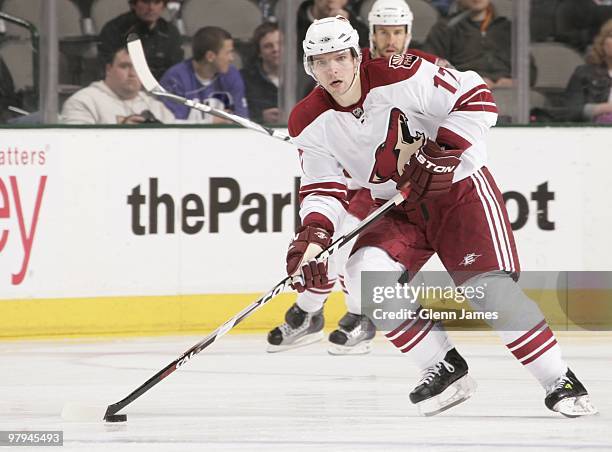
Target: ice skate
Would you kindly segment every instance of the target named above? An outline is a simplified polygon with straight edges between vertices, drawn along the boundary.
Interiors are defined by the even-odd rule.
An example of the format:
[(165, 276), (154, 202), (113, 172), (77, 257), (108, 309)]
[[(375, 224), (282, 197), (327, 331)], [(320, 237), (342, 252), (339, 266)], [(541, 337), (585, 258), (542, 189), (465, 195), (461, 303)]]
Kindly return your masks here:
[(475, 382), (468, 374), (468, 364), (453, 347), (445, 356), (443, 360), (426, 369), (416, 387), (410, 394), (410, 401), (416, 405), (421, 415), (428, 416), (433, 416), (465, 401), (473, 394), (477, 386)]
[(348, 312), (339, 320), (339, 328), (333, 331), (329, 337), (330, 345), (328, 352), (333, 355), (366, 354), (370, 352), (372, 348), (371, 342), (376, 333), (376, 327), (368, 317), (364, 315), (359, 315)]
[(572, 418), (581, 416), (598, 414), (598, 410), (592, 405), (590, 398), (586, 389), (569, 368), (566, 373), (547, 389), (547, 393), (545, 399), (545, 405), (551, 410), (559, 413), (567, 417)]
[(279, 352), (311, 344), (320, 340), (324, 337), (323, 329), (324, 325), (323, 308), (313, 313), (309, 313), (301, 309), (294, 303), (285, 315), (285, 323), (275, 328), (269, 332), (267, 339), (269, 344), (267, 352)]

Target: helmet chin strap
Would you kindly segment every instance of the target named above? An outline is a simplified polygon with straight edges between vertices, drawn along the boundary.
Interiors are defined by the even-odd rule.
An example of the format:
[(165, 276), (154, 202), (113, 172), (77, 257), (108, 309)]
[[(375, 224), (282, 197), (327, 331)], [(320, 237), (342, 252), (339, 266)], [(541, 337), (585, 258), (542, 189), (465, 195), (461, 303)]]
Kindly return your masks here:
[(353, 79), (346, 92), (347, 93), (349, 93), (353, 87), (357, 80), (358, 75), (360, 66), (360, 64), (358, 64), (354, 73)]
[[(355, 69), (353, 78), (348, 88), (341, 96), (342, 98), (346, 95), (350, 95), (350, 94), (354, 87), (358, 79), (359, 75), (360, 62)], [(359, 96), (355, 102), (350, 102), (350, 104), (352, 104), (358, 101), (361, 95), (359, 92)]]
[(405, 43), (404, 48), (402, 52), (402, 53), (406, 53), (407, 50), (411, 41), (412, 37), (411, 33), (410, 35), (407, 36)]

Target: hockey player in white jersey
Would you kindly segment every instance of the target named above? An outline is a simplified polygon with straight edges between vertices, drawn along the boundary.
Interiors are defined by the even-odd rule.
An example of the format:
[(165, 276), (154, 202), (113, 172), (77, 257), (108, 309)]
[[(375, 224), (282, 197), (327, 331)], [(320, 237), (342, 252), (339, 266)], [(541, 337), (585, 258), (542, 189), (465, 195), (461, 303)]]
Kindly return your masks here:
[[(340, 319), (338, 328), (329, 335), (330, 345), (328, 349), (330, 354), (364, 354), (371, 351), (371, 342), (376, 333), (376, 327), (368, 317), (362, 314), (359, 298), (351, 296), (346, 287), (344, 280), (345, 267), (352, 245), (349, 244), (332, 257), (329, 266), (328, 282), (324, 287), (308, 289), (299, 294), (295, 304), (287, 312), (283, 324), (268, 333), (269, 352), (276, 352), (307, 345), (318, 341), (323, 338), (324, 317), (323, 310), (324, 303), (338, 280), (345, 295), (347, 313)], [(436, 64), (446, 66), (448, 62), (428, 53), (409, 48), (412, 34), (413, 14), (405, 0), (376, 0), (368, 14), (370, 47), (362, 50), (362, 62), (379, 57), (388, 59), (395, 55), (407, 52), (414, 54)], [(369, 191), (355, 183), (347, 173), (347, 199), (348, 205), (344, 218), (339, 221), (339, 236), (349, 232), (366, 217), (373, 202)]]
[[(545, 406), (570, 417), (597, 413), (585, 388), (562, 359), (560, 347), (536, 304), (524, 294), (514, 279), (520, 269), (514, 239), (501, 193), (486, 166), (486, 135), (497, 119), (497, 108), (490, 91), (478, 73), (441, 68), (411, 54), (393, 56), (390, 60), (376, 59), (362, 65), (357, 33), (343, 17), (316, 20), (309, 28), (304, 41), (304, 66), (320, 85), (294, 107), (289, 120), (289, 132), (298, 147), (303, 173), (300, 192), (302, 225), (289, 246), (286, 263), (288, 275), (300, 275), (304, 284), (294, 283), (296, 290), (324, 287), (328, 283), (326, 263), (312, 259), (329, 244), (345, 213), (347, 188), (346, 172), (361, 186), (369, 189), (378, 204), (403, 191), (408, 199), (360, 235), (347, 264), (346, 284), (352, 296), (360, 296), (362, 271), (408, 272), (413, 276), (433, 254), (437, 254), (458, 287), (484, 290), (484, 298), (477, 303), (469, 300), (474, 310), (499, 311), (498, 320), (489, 321), (510, 351), (545, 389)], [(475, 386), (468, 373), (468, 366), (440, 324), (416, 314), (385, 335), (420, 368), (423, 376), (409, 396), (423, 414), (432, 415), (461, 403), (472, 395)], [(478, 255), (477, 259), (464, 259), (469, 255)], [(422, 311), (416, 303), (414, 313)]]

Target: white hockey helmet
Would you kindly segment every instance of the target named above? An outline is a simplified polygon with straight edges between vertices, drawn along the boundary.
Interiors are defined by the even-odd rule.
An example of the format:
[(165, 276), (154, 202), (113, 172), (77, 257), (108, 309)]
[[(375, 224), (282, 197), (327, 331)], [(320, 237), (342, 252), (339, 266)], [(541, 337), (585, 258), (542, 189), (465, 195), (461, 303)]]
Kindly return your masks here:
[(359, 36), (357, 30), (355, 30), (347, 19), (340, 15), (316, 20), (308, 28), (303, 44), (304, 56), (303, 61), (305, 72), (316, 80), (310, 64), (311, 57), (327, 53), (348, 49), (352, 49), (355, 57), (361, 62), (361, 50), (359, 46)]
[[(403, 0), (377, 0), (373, 5), (368, 15), (370, 46), (370, 50), (374, 52), (374, 46), (373, 39), (375, 26), (397, 26), (404, 25), (408, 34), (411, 34), (414, 16), (408, 4)], [(404, 51), (408, 48), (409, 40), (405, 43)]]

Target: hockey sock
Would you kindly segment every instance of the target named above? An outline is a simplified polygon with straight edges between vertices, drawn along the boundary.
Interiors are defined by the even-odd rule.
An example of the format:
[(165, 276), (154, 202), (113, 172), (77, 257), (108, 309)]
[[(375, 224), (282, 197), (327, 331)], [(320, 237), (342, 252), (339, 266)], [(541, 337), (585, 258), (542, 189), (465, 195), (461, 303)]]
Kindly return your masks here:
[(546, 387), (566, 372), (567, 366), (561, 355), (561, 350), (541, 311), (535, 302), (526, 296), (518, 284), (507, 274), (503, 272), (490, 272), (473, 278), (462, 286), (484, 287), (485, 297), (481, 300), (473, 299), (469, 301), (473, 309), (483, 312), (496, 313), (498, 319), (486, 321), (490, 326), (496, 330), (506, 346), (519, 362), (539, 381), (542, 386)]
[(567, 366), (562, 358), (560, 346), (557, 342), (553, 333), (548, 326), (544, 319), (528, 331), (500, 331), (499, 334), (507, 347), (515, 357), (540, 383), (545, 388), (554, 382), (560, 376), (565, 374), (567, 370)]
[(441, 323), (421, 318), (422, 307), (420, 307), (414, 312), (413, 319), (407, 320), (395, 329), (385, 334), (392, 344), (398, 348), (402, 353), (410, 353), (410, 357), (421, 370), (431, 366), (443, 359), (447, 352), (454, 347), (451, 341)]
[[(418, 316), (421, 309), (419, 305), (415, 305), (416, 311), (412, 312), (411, 318), (401, 324), (385, 335), (402, 353), (408, 353), (418, 367), (422, 370), (440, 361), (453, 346), (441, 324), (435, 323), (427, 319), (422, 319)], [(386, 271), (401, 274), (405, 272), (404, 266), (391, 258), (384, 250), (374, 247), (365, 247), (356, 251), (349, 261), (346, 267), (346, 277), (345, 281), (349, 294), (347, 301), (351, 313), (361, 314), (361, 273), (367, 271)]]

